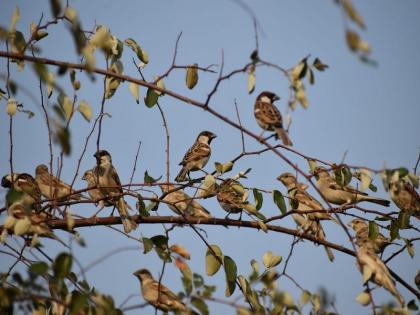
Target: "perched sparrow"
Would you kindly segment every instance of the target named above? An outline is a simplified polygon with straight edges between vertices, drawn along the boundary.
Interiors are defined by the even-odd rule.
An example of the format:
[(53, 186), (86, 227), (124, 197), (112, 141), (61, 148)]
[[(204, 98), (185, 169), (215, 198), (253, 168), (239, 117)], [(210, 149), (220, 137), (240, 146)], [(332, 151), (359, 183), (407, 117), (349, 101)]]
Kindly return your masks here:
[(189, 216), (207, 218), (211, 217), (210, 213), (202, 206), (196, 201), (183, 191), (182, 190), (178, 190), (171, 192), (176, 186), (169, 184), (161, 184), (160, 187), (163, 193), (170, 192), (161, 200), (165, 201), (170, 209), (177, 214), (183, 214)]
[(388, 269), (381, 259), (378, 257), (370, 246), (365, 247), (361, 246), (357, 252), (357, 257), (360, 265), (360, 269), (363, 275), (363, 280), (365, 284), (370, 279), (378, 285), (383, 287), (396, 297), (399, 302), (403, 307), (404, 303), (404, 300), (397, 290), (395, 286), (395, 282), (392, 280), (391, 275)]
[(150, 272), (146, 269), (141, 269), (133, 273), (141, 282), (141, 292), (145, 300), (150, 304), (166, 313), (170, 311), (179, 311), (184, 312), (188, 310), (185, 304), (181, 302), (180, 298), (173, 292), (165, 286), (154, 279)]
[(35, 180), (39, 187), (43, 196), (49, 199), (54, 199), (56, 198), (61, 199), (65, 198), (67, 199), (80, 200), (81, 196), (80, 194), (74, 194), (74, 190), (67, 184), (55, 177), (54, 175), (50, 174), (47, 165), (41, 164), (36, 167), (35, 174)]
[(415, 279), (415, 283), (419, 291), (420, 289), (420, 270), (419, 270), (416, 275)]
[(96, 179), (94, 175), (94, 170), (87, 170), (84, 174), (82, 178), (82, 180), (88, 181), (87, 182), (87, 188), (89, 188), (88, 193), (92, 200), (96, 202), (98, 205), (99, 209), (103, 209), (105, 206), (109, 207), (115, 205), (108, 200), (109, 199), (103, 199), (107, 196), (101, 192), (98, 188), (92, 188), (97, 186)]
[(323, 196), (328, 202), (338, 205), (358, 203), (364, 201), (370, 202), (382, 205), (388, 207), (391, 203), (387, 200), (370, 196), (366, 193), (362, 192), (351, 186), (341, 186), (331, 177), (326, 169), (322, 167), (316, 167), (314, 174), (318, 176), (317, 181), (317, 185)]
[(9, 188), (9, 189), (6, 195), (6, 206), (8, 209), (13, 205), (19, 204), (23, 206), (25, 213), (30, 214), (32, 210), (37, 211), (41, 210), (41, 192), (34, 178), (30, 174), (24, 173), (19, 174), (15, 173), (13, 174), (5, 175), (2, 179), (1, 185), (5, 188)]
[(292, 146), (292, 143), (287, 133), (283, 128), (282, 116), (280, 112), (274, 104), (275, 101), (280, 99), (277, 95), (271, 92), (265, 91), (260, 93), (256, 100), (254, 107), (254, 115), (257, 122), (260, 127), (265, 130), (270, 131), (276, 131), (278, 138), (282, 139), (284, 145)]
[(240, 183), (232, 179), (228, 179), (223, 181), (217, 190), (217, 199), (220, 205), (226, 212), (231, 213), (241, 213), (247, 203), (248, 194)]
[[(305, 212), (309, 210), (323, 210), (322, 205), (306, 192), (307, 185), (297, 182), (296, 178), (290, 173), (284, 173), (276, 178), (283, 183), (288, 190), (288, 194), (290, 199), (290, 205), (293, 209)], [(325, 233), (319, 220), (332, 220), (336, 222), (337, 221), (325, 212), (320, 212), (318, 213), (310, 213), (306, 214), (300, 213), (293, 213), (292, 216), (298, 227), (302, 229), (304, 233), (308, 233), (321, 240), (325, 240)], [(324, 246), (325, 250), (330, 261), (332, 262), (335, 258), (331, 248)]]
[(97, 161), (97, 166), (94, 168), (93, 173), (94, 178), (98, 178), (99, 189), (101, 193), (110, 198), (110, 201), (114, 203), (117, 208), (119, 212), (124, 229), (125, 233), (128, 233), (137, 228), (137, 223), (128, 215), (127, 206), (125, 201), (122, 195), (123, 192), (118, 174), (112, 164), (111, 155), (107, 151), (103, 150), (98, 150), (94, 155)]
[(398, 183), (391, 183), (389, 191), (390, 191), (391, 198), (400, 210), (405, 211), (411, 211), (416, 217), (420, 219), (420, 196), (413, 185), (407, 182), (400, 182)]
[(386, 247), (393, 243), (380, 233), (377, 236), (375, 240), (369, 239), (369, 228), (367, 223), (363, 220), (356, 218), (351, 221), (348, 225), (355, 231), (356, 235), (356, 244), (360, 247), (366, 247), (370, 246), (376, 254), (381, 254)]
[(181, 182), (186, 180), (186, 176), (190, 172), (199, 170), (203, 168), (207, 163), (210, 157), (211, 153), (210, 143), (217, 136), (211, 132), (207, 131), (202, 131), (198, 136), (195, 142), (191, 147), (186, 153), (182, 161), (178, 165), (182, 165), (182, 169), (176, 177), (174, 181)]
[(277, 179), (285, 185), (288, 190), (289, 195), (292, 201), (293, 200), (292, 204), (294, 209), (301, 211), (320, 210), (324, 212), (309, 212), (306, 214), (309, 220), (331, 220), (338, 223), (336, 219), (332, 217), (329, 213), (325, 212), (325, 210), (321, 203), (311, 196), (306, 190), (308, 186), (302, 183), (298, 183), (294, 175), (290, 173), (282, 173)]

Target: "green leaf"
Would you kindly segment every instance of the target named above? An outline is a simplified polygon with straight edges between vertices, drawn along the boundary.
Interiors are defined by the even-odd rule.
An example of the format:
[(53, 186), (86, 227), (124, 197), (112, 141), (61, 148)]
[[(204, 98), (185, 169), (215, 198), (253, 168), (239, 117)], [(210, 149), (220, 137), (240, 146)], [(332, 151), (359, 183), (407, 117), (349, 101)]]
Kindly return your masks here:
[(144, 247), (143, 253), (145, 254), (149, 252), (153, 249), (153, 241), (151, 239), (144, 237), (142, 239), (143, 243), (143, 247)]
[(391, 222), (390, 229), (390, 237), (391, 241), (399, 237), (399, 225), (398, 220), (394, 220)]
[(33, 63), (33, 67), (38, 76), (41, 81), (45, 83), (48, 82), (49, 77), (48, 72), (48, 70), (45, 64), (39, 63)]
[(163, 177), (161, 176), (158, 178), (154, 178), (149, 175), (146, 169), (144, 176), (144, 182), (150, 184), (154, 183), (158, 181)]
[(378, 191), (377, 190), (377, 187), (371, 183), (369, 186), (369, 189), (374, 192)]
[(193, 276), (193, 280), (194, 286), (196, 289), (201, 288), (204, 284), (204, 280), (203, 276), (199, 275), (201, 274), (194, 273)]
[(214, 162), (215, 168), (217, 172), (217, 173), (222, 174), (223, 174), (223, 165), (219, 162), (215, 162), (215, 164)]
[(419, 309), (415, 302), (414, 298), (413, 300), (409, 301), (407, 304), (407, 308), (411, 310), (416, 311)]
[(70, 155), (71, 153), (71, 146), (70, 137), (71, 139), (70, 131), (68, 128), (60, 126), (56, 132), (54, 139), (54, 140), (60, 144), (62, 150), (65, 155)]
[(260, 210), (263, 204), (263, 196), (261, 192), (254, 188), (253, 191), (254, 198), (256, 205), (256, 209), (257, 211)]
[(154, 90), (149, 88), (147, 91), (146, 97), (144, 98), (145, 104), (147, 107), (151, 108), (155, 105), (157, 104), (158, 98), (159, 97)]
[(203, 299), (200, 299), (194, 296), (191, 299), (191, 304), (199, 311), (201, 315), (207, 315), (209, 314), (209, 310), (207, 305), (204, 301)]
[(277, 190), (273, 190), (273, 200), (276, 205), (280, 210), (282, 214), (284, 214), (288, 211), (287, 210), (284, 198), (282, 194)]
[(409, 213), (405, 211), (400, 211), (400, 212), (398, 216), (398, 220), (397, 218), (399, 229), (406, 229), (410, 228), (410, 213)]
[(81, 100), (77, 109), (82, 115), (85, 119), (86, 121), (90, 122), (91, 119), (93, 115), (92, 110), (90, 106), (85, 100)]
[(198, 64), (196, 63), (192, 65), (188, 67), (187, 66), (186, 75), (186, 84), (189, 89), (193, 89), (196, 85), (198, 81), (198, 70), (197, 68)]
[(60, 0), (50, 0), (50, 4), (52, 13), (55, 18), (56, 18), (60, 15), (61, 11), (61, 5)]
[(58, 278), (64, 278), (69, 275), (72, 265), (72, 256), (66, 253), (62, 253), (57, 256), (57, 257), (53, 263), (53, 267), (54, 275)]
[(207, 250), (206, 255), (206, 275), (211, 276), (217, 273), (221, 266), (221, 262), (223, 261), (223, 255), (221, 250), (219, 246), (215, 245), (210, 245), (210, 246), (213, 251), (213, 252), (209, 249)]
[(44, 262), (34, 262), (29, 268), (29, 272), (34, 275), (36, 275), (43, 276), (47, 274), (48, 268), (48, 264)]
[(145, 64), (147, 64), (149, 61), (149, 57), (147, 53), (138, 45), (134, 39), (130, 38), (129, 38), (124, 41), (124, 43), (127, 45), (134, 51), (139, 59)]
[(307, 74), (308, 72), (307, 76), (308, 74), (308, 79), (309, 83), (313, 85), (315, 83), (314, 74), (311, 68), (308, 67)]
[(154, 248), (156, 252), (161, 259), (166, 262), (171, 262), (172, 260), (170, 256), (170, 252), (168, 246), (168, 239), (166, 236), (162, 235), (156, 235), (151, 238), (151, 240), (155, 246)]
[(379, 233), (379, 229), (377, 223), (373, 221), (369, 221), (369, 239), (373, 240), (373, 241), (378, 237)]
[(235, 281), (237, 276), (237, 268), (236, 264), (232, 258), (228, 256), (224, 256), (224, 268), (226, 276), (226, 279), (229, 281)]
[(252, 268), (258, 275), (259, 271), (259, 266), (258, 262), (254, 259), (253, 258), (250, 262)]
[(352, 174), (348, 166), (344, 165), (338, 168), (334, 171), (335, 177), (336, 182), (341, 186), (347, 186), (350, 182), (352, 178)]
[(84, 307), (88, 306), (88, 299), (87, 295), (75, 290), (72, 293), (69, 309), (68, 315), (75, 315), (80, 314), (80, 312)]

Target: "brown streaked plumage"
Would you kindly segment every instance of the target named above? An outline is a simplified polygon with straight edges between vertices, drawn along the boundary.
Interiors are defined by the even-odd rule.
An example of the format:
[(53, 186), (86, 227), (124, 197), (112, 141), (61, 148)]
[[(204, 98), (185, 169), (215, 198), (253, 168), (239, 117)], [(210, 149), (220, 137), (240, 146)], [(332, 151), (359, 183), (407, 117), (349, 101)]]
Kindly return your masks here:
[(283, 127), (283, 123), (281, 114), (277, 107), (273, 104), (276, 100), (280, 99), (277, 95), (268, 91), (264, 91), (259, 94), (255, 102), (254, 109), (254, 115), (257, 122), (260, 127), (265, 130), (270, 131), (275, 131), (277, 135), (282, 141), (284, 145), (292, 146), (292, 142)]
[(382, 253), (385, 248), (392, 243), (392, 242), (379, 232), (375, 240), (369, 239), (369, 226), (364, 220), (356, 218), (351, 221), (348, 225), (355, 231), (356, 235), (356, 244), (360, 247), (366, 247), (370, 246), (376, 254)]

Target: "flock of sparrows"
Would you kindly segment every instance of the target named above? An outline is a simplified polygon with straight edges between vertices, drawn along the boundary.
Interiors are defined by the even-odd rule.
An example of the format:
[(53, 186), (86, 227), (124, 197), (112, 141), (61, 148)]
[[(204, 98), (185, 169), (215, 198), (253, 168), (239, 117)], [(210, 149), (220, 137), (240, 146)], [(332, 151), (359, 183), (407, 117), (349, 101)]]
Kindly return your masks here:
[[(28, 233), (46, 236), (53, 235), (45, 223), (45, 213), (41, 211), (41, 195), (51, 201), (80, 200), (83, 196), (75, 192), (72, 187), (50, 174), (47, 166), (42, 164), (35, 169), (35, 178), (26, 173), (5, 175), (2, 179), (1, 185), (8, 189), (6, 196), (6, 206), (9, 217), (13, 218), (6, 227), (11, 228), (19, 219), (26, 218), (32, 223)], [(82, 179), (87, 182), (88, 194), (100, 209), (111, 206), (117, 208), (126, 234), (133, 231), (138, 225), (128, 214), (129, 205), (124, 200), (123, 188), (117, 172), (113, 165), (110, 153), (104, 150), (99, 150), (94, 155), (97, 165), (84, 173)], [(307, 192), (308, 185), (299, 182), (292, 173), (284, 173), (276, 178), (287, 188), (291, 208), (296, 211), (291, 215), (302, 233), (307, 233), (322, 241), (326, 238), (321, 222), (327, 220), (338, 223), (336, 218), (326, 211), (323, 205)], [(349, 224), (356, 232), (356, 243), (359, 248), (357, 254), (358, 260), (365, 282), (371, 280), (389, 291), (403, 304), (403, 299), (396, 289), (388, 269), (378, 256), (390, 242), (381, 234), (373, 241), (369, 238), (367, 224), (364, 220), (356, 219)], [(390, 201), (371, 196), (353, 187), (339, 185), (326, 168), (318, 167), (313, 171), (317, 179), (317, 187), (325, 201), (337, 205), (347, 205), (365, 201), (389, 207)], [(142, 269), (134, 273), (141, 282), (142, 295), (146, 301), (162, 311), (185, 311), (186, 307), (172, 291), (156, 281), (148, 270)], [(265, 91), (257, 97), (254, 108), (255, 119), (262, 129), (275, 132), (284, 145), (293, 145), (282, 124), (282, 116), (273, 103), (280, 98), (276, 94)], [(176, 183), (186, 181), (191, 172), (202, 170), (208, 162), (211, 155), (211, 142), (217, 135), (208, 131), (202, 131), (179, 164), (182, 168), (175, 179)], [(210, 213), (193, 198), (180, 189), (169, 183), (160, 185), (163, 195), (162, 201), (166, 203), (171, 210), (180, 215), (206, 218), (210, 217)], [(226, 179), (216, 189), (217, 200), (222, 208), (229, 213), (241, 213), (247, 204), (247, 195), (235, 179)], [(414, 187), (407, 184), (390, 188), (391, 198), (401, 210), (420, 213), (420, 198)], [(333, 262), (334, 256), (330, 247), (324, 246), (328, 257)]]

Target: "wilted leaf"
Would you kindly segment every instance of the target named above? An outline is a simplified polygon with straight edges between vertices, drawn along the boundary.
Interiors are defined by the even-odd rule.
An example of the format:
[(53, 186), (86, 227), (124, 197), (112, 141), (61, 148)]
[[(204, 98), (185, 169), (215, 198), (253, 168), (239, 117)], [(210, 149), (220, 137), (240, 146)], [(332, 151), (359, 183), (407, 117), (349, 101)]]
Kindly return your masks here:
[(343, 6), (347, 14), (357, 25), (363, 29), (365, 28), (365, 25), (363, 20), (359, 13), (357, 11), (352, 4), (350, 0), (342, 0)]
[[(207, 250), (206, 255), (206, 273), (209, 277), (210, 276), (214, 275), (220, 269), (221, 263), (223, 260), (223, 255), (221, 250), (219, 246), (215, 245), (210, 245), (210, 246), (213, 251), (209, 249)], [(215, 253), (216, 257), (214, 256), (213, 252)]]
[(198, 81), (198, 70), (197, 68), (198, 64), (194, 63), (196, 64), (190, 65), (192, 66), (187, 67), (186, 74), (186, 84), (189, 89), (193, 89), (197, 83)]
[(135, 99), (137, 104), (139, 104), (139, 85), (133, 82), (130, 82), (129, 84), (129, 88), (130, 92)]
[(282, 214), (284, 214), (288, 211), (287, 210), (284, 198), (282, 194), (277, 190), (273, 190), (273, 198), (274, 202), (280, 210)]
[(323, 71), (329, 67), (329, 66), (321, 62), (322, 61), (318, 58), (315, 58), (314, 63), (313, 61), (313, 65), (317, 70), (322, 71)]
[(346, 39), (348, 47), (353, 51), (357, 51), (360, 44), (360, 40), (359, 36), (356, 32), (349, 30), (347, 30), (346, 33)]
[(60, 144), (62, 150), (65, 155), (70, 155), (71, 151), (71, 146), (70, 137), (71, 139), (70, 131), (69, 129), (64, 127), (60, 126), (56, 132), (54, 140)]
[(291, 71), (291, 75), (293, 80), (295, 80), (303, 78), (305, 76), (307, 67), (306, 58), (305, 58), (299, 62)]
[[(156, 86), (163, 90), (167, 89), (166, 88), (165, 85), (163, 81), (163, 79), (159, 79), (159, 77), (158, 76), (154, 76), (154, 79)], [(154, 90), (155, 93), (159, 96), (164, 95), (164, 92), (158, 91), (159, 90)]]
[(93, 115), (92, 110), (90, 106), (85, 100), (81, 100), (77, 109), (89, 123)]
[(305, 90), (302, 88), (298, 90), (297, 91), (295, 95), (296, 100), (302, 105), (302, 107), (306, 109), (308, 107), (309, 103), (305, 93)]
[(7, 104), (6, 111), (8, 115), (13, 116), (16, 114), (17, 110), (17, 102), (14, 98), (10, 97), (7, 102)]
[(188, 260), (190, 259), (190, 255), (186, 248), (183, 247), (175, 244), (170, 247), (171, 252), (175, 252), (176, 253), (182, 257)]

